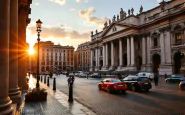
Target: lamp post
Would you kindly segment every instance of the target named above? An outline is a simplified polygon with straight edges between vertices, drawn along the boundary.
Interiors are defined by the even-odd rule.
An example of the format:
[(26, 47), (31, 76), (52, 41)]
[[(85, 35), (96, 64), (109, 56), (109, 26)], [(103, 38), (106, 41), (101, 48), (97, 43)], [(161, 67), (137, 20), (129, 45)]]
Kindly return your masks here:
[(39, 82), (39, 45), (40, 37), (41, 27), (42, 21), (41, 23), (40, 19), (37, 21), (36, 22), (37, 30), (35, 30), (39, 33), (37, 34), (38, 38), (37, 39), (38, 43), (38, 47), (37, 60), (37, 77), (36, 88), (38, 89), (40, 87)]

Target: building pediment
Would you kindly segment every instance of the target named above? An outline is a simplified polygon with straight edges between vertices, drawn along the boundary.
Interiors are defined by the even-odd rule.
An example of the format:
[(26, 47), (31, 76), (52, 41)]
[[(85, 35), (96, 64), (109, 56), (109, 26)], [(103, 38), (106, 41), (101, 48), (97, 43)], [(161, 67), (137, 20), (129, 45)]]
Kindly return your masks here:
[(121, 31), (126, 29), (130, 28), (130, 26), (125, 24), (113, 23), (107, 28), (105, 29), (104, 30), (102, 34), (102, 37), (105, 37), (113, 34)]

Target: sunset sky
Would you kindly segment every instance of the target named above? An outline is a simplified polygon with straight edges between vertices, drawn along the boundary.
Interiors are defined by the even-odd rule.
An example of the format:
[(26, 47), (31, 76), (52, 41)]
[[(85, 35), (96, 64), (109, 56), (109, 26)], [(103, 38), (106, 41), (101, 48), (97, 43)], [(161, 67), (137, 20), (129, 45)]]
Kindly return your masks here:
[(37, 42), (36, 25), (36, 21), (39, 19), (43, 22), (42, 27), (41, 37), (41, 41), (48, 41), (48, 40), (52, 41), (56, 44), (74, 46), (76, 50), (78, 45), (87, 41), (90, 41), (90, 35), (91, 31), (95, 31), (97, 28), (99, 32), (100, 31), (101, 31), (105, 21), (109, 19), (112, 19), (113, 16), (119, 14), (121, 7), (126, 12), (133, 7), (134, 9), (134, 13), (136, 14), (138, 13), (141, 6), (142, 5), (144, 11), (148, 10), (159, 5), (158, 3), (163, 0), (33, 0), (32, 4), (31, 5), (31, 15), (28, 16), (31, 18), (31, 23), (28, 25), (27, 30), (27, 42), (32, 46)]

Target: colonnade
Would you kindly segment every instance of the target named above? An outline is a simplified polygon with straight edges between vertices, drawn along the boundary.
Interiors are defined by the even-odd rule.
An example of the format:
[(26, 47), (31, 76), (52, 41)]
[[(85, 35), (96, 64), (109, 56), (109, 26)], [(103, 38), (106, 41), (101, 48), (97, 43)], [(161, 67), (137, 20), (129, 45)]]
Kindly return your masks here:
[(20, 102), (21, 93), (20, 92), (20, 87), (22, 91), (25, 87), (26, 83), (26, 52), (27, 47), (26, 42), (26, 27), (29, 22), (30, 21), (26, 21), (29, 20), (28, 15), (30, 11), (29, 5), (31, 2), (31, 0), (1, 0), (0, 3), (0, 64), (0, 77), (1, 81), (0, 86), (1, 91), (0, 94), (0, 115), (9, 115), (13, 114), (13, 109), (11, 105), (13, 103), (19, 104)]

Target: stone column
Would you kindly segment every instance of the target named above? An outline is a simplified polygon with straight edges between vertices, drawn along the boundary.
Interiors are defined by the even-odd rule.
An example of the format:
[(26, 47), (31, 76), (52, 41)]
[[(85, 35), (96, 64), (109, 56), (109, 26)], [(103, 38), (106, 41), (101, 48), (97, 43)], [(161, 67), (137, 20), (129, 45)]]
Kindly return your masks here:
[(114, 44), (112, 40), (111, 42), (111, 68), (109, 69), (114, 69), (115, 64), (114, 61), (115, 60), (114, 55)]
[(106, 43), (106, 66), (108, 69), (108, 43)]
[(146, 65), (146, 47), (145, 36), (142, 36), (142, 64), (143, 66)]
[(0, 8), (1, 12), (0, 13), (0, 39), (0, 59), (1, 62), (0, 67), (0, 79), (1, 81), (0, 86), (1, 90), (0, 95), (0, 115), (9, 115), (13, 114), (13, 110), (11, 106), (12, 102), (9, 97), (8, 95), (9, 87), (9, 31), (10, 23), (9, 25), (10, 19), (9, 21), (10, 17), (10, 0), (0, 0)]
[(9, 55), (9, 95), (13, 102), (20, 104), (18, 103), (20, 103), (20, 99), (21, 97), (18, 85), (18, 45), (17, 47), (18, 41), (18, 0), (14, 0), (10, 2), (10, 33), (9, 50), (10, 48)]
[(27, 17), (29, 8), (27, 2), (26, 4), (24, 0), (20, 0), (19, 3), (19, 8), (18, 23), (19, 23), (18, 28), (18, 58), (19, 56), (18, 61), (18, 80), (19, 88), (20, 86), (22, 90), (26, 90), (28, 89), (28, 85), (26, 81), (26, 61), (27, 51), (26, 47), (27, 49), (26, 40), (26, 35)]
[(165, 53), (164, 40), (164, 35), (162, 31), (160, 34), (160, 40), (161, 54), (161, 65), (165, 64)]
[(147, 35), (147, 45), (148, 43), (147, 48), (147, 66), (151, 66), (151, 62), (150, 51), (151, 44), (150, 43), (150, 38), (151, 40), (150, 35)]
[(128, 36), (127, 41), (127, 66), (130, 66), (130, 38)]
[(122, 39), (119, 39), (119, 69), (121, 69), (123, 65), (123, 54), (122, 47), (123, 49), (122, 44)]
[(134, 41), (134, 36), (131, 36), (131, 66), (135, 66), (135, 54)]
[(105, 61), (106, 63), (105, 53), (106, 55), (105, 44), (103, 44), (103, 67), (107, 66), (106, 65), (106, 64)]
[(95, 51), (96, 55), (95, 53), (96, 65), (96, 71), (98, 71), (98, 48), (96, 48)]
[(171, 49), (171, 35), (169, 30), (167, 31), (166, 32), (165, 43), (166, 45), (165, 46), (166, 58), (166, 62), (167, 64), (171, 64), (172, 63), (172, 59), (171, 52), (172, 52)]

